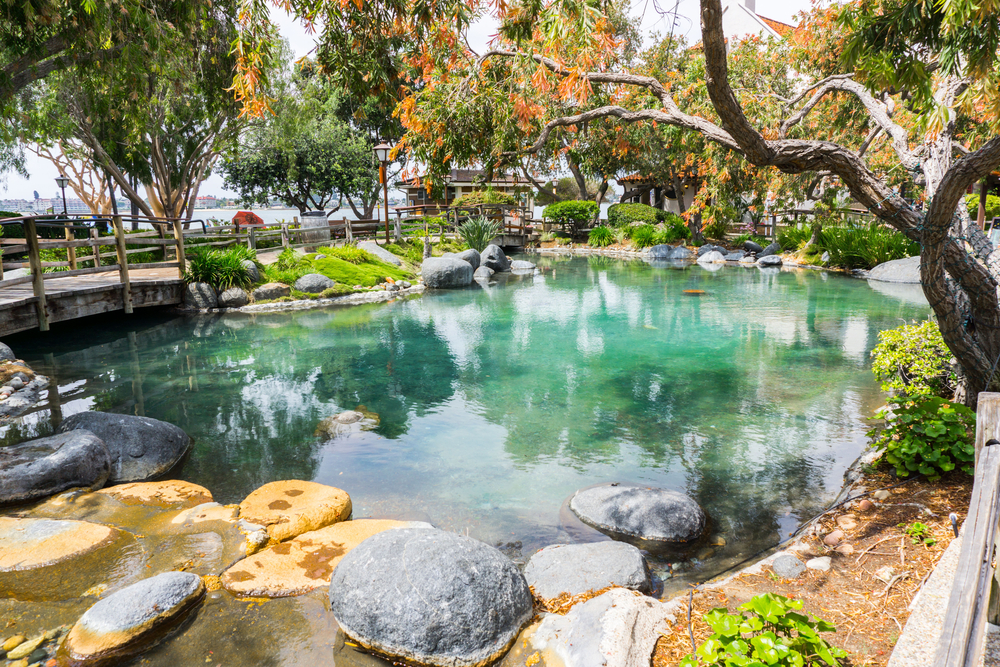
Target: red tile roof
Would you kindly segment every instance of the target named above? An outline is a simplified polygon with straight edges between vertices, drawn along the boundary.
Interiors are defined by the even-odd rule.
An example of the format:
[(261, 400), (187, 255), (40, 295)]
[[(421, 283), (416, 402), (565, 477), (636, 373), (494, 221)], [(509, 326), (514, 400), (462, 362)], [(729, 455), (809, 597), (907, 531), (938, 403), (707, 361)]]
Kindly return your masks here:
[(757, 17), (780, 36), (784, 37), (795, 30), (794, 26), (768, 18), (762, 16), (758, 14)]

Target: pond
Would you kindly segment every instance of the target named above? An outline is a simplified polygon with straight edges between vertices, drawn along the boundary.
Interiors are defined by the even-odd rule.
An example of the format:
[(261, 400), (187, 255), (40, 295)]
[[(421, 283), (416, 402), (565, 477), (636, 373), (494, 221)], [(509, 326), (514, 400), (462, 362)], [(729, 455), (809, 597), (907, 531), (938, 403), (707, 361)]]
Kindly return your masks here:
[[(269, 314), (190, 316), (150, 314), (62, 327), (49, 336), (22, 336), (9, 343), (34, 368), (59, 384), (58, 416), (90, 409), (145, 415), (177, 424), (194, 438), (193, 452), (175, 475), (208, 487), (220, 503), (235, 503), (266, 481), (296, 478), (345, 488), (354, 500), (354, 516), (419, 519), (487, 541), (520, 561), (547, 544), (600, 537), (579, 532), (563, 504), (580, 487), (614, 480), (681, 490), (699, 501), (711, 518), (715, 547), (682, 561), (654, 560), (654, 570), (668, 592), (691, 580), (703, 580), (781, 541), (838, 495), (846, 468), (865, 448), (866, 417), (885, 402), (868, 364), (878, 331), (929, 315), (926, 306), (875, 291), (862, 281), (826, 272), (694, 265), (662, 266), (610, 258), (529, 257), (540, 267), (535, 276), (512, 277), (485, 288), (436, 292), (387, 304)], [(322, 419), (358, 407), (378, 417), (377, 426), (336, 436), (316, 435)], [(0, 433), (7, 442), (49, 431), (50, 410), (44, 409)]]

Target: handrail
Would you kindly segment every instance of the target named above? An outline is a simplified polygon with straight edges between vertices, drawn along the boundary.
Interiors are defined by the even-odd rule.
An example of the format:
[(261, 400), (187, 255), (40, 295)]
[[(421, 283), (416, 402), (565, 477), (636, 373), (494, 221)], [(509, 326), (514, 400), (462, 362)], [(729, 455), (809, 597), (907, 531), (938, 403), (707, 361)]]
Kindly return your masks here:
[(1000, 587), (997, 577), (997, 541), (1000, 518), (1000, 393), (984, 392), (979, 394), (977, 411), (975, 480), (968, 514), (966, 519), (954, 582), (945, 612), (944, 621), (933, 664), (937, 667), (976, 667), (982, 660), (987, 622), (997, 623), (998, 617), (998, 594)]

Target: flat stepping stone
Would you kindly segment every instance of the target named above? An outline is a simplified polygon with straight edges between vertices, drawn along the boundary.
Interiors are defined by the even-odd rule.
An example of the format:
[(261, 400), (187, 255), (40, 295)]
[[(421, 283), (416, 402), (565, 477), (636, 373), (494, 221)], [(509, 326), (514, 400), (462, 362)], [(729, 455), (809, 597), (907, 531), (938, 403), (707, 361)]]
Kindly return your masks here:
[(152, 482), (141, 482), (118, 485), (102, 489), (98, 492), (114, 498), (127, 505), (150, 505), (163, 508), (186, 507), (193, 507), (213, 501), (211, 493), (208, 489), (196, 484), (179, 480), (165, 480)]
[(111, 457), (111, 472), (108, 479), (109, 483), (120, 483), (146, 481), (164, 474), (178, 462), (187, 452), (191, 443), (189, 436), (177, 426), (152, 418), (92, 411), (74, 414), (62, 422), (61, 431), (66, 432), (81, 429), (90, 431), (100, 438), (107, 447)]
[(359, 644), (378, 653), (427, 665), (446, 667), (480, 667), (502, 656), (534, 613), (529, 587), (519, 569), (498, 550), (474, 539), (431, 528), (406, 528), (384, 531), (362, 542), (342, 559), (331, 577), (330, 592), (331, 611), (343, 631)]
[(95, 665), (118, 664), (126, 658), (154, 644), (165, 636), (165, 630), (180, 621), (205, 597), (205, 586), (199, 576), (185, 572), (165, 572), (131, 585), (114, 593), (90, 607), (70, 630), (59, 650), (59, 657), (75, 664)]
[(237, 563), (222, 575), (223, 586), (235, 595), (261, 597), (281, 597), (298, 595), (329, 584), (332, 573), (343, 557), (366, 539), (386, 530), (410, 527), (413, 523), (401, 521), (363, 519), (341, 522), (313, 531), (305, 533), (285, 542), (269, 547)]
[(239, 506), (240, 517), (248, 521), (265, 526), (270, 537), (279, 542), (347, 519), (352, 515), (351, 497), (343, 490), (325, 485), (301, 480), (283, 480), (266, 484), (252, 492)]
[(382, 247), (371, 241), (365, 241), (358, 243), (357, 247), (368, 252), (384, 262), (397, 266), (401, 266), (401, 262), (400, 258)]
[(56, 564), (95, 550), (113, 541), (120, 532), (108, 526), (83, 521), (0, 517), (0, 572), (31, 570)]
[(531, 557), (524, 570), (525, 577), (535, 597), (544, 602), (550, 602), (563, 595), (570, 597), (599, 590), (613, 586), (642, 591), (650, 591), (651, 581), (646, 562), (640, 550), (634, 546), (619, 542), (600, 542), (591, 544), (555, 545), (543, 549)]
[(590, 487), (576, 492), (569, 502), (570, 508), (583, 522), (612, 537), (626, 541), (633, 539), (638, 540), (643, 548), (667, 547), (691, 542), (701, 537), (705, 530), (707, 519), (703, 510), (692, 498), (679, 492), (627, 484), (606, 484)]
[(772, 569), (777, 576), (787, 579), (795, 579), (807, 570), (806, 566), (796, 557), (790, 554), (784, 554), (775, 559), (772, 564)]
[(50, 496), (75, 487), (100, 488), (109, 477), (111, 467), (110, 456), (107, 448), (100, 438), (88, 431), (77, 431), (28, 441), (17, 445), (0, 447), (0, 505), (26, 502)]

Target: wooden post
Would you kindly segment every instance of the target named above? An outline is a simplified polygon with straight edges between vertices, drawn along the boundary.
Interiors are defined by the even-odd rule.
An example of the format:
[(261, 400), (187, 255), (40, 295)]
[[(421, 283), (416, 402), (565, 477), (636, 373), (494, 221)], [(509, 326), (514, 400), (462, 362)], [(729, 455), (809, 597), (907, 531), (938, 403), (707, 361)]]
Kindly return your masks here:
[(248, 248), (252, 250), (256, 250), (256, 229), (252, 227), (248, 227), (248, 233), (247, 240)]
[(283, 248), (289, 248), (289, 238), (288, 227), (287, 223), (281, 223), (281, 242)]
[(95, 226), (89, 230), (89, 234), (94, 255), (93, 259), (95, 268), (100, 266), (100, 247), (98, 241), (98, 231)]
[(33, 293), (36, 298), (36, 308), (40, 331), (49, 331), (49, 326), (46, 308), (46, 300), (43, 275), (39, 251), (39, 245), (34, 218), (26, 218), (23, 224), (29, 256), (29, 264), (32, 276)]
[[(112, 218), (113, 222), (119, 269), (120, 280), (123, 286), (122, 293), (124, 312), (130, 315), (133, 311), (130, 282), (124, 234), (121, 217), (117, 215)], [(164, 245), (164, 256), (166, 253), (166, 246)]]
[(991, 439), (1000, 440), (1000, 393), (988, 392), (981, 392), (978, 396), (976, 417), (975, 462), (977, 468), (982, 449), (987, 441)]
[(179, 277), (183, 279), (183, 276), (186, 270), (186, 258), (182, 225), (179, 220), (173, 220), (173, 228), (178, 265)]
[[(76, 251), (75, 247), (69, 247), (67, 250), (70, 270), (75, 270), (78, 268), (77, 263)], [(71, 241), (75, 240), (75, 235), (72, 230), (69, 221), (67, 221), (65, 231), (65, 237), (67, 241)]]
[(353, 243), (353, 236), (352, 223), (344, 216), (343, 220), (345, 227), (345, 235), (347, 243)]

